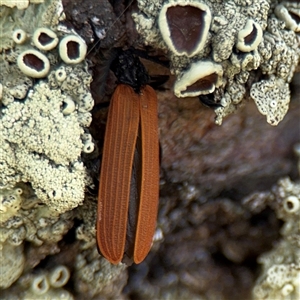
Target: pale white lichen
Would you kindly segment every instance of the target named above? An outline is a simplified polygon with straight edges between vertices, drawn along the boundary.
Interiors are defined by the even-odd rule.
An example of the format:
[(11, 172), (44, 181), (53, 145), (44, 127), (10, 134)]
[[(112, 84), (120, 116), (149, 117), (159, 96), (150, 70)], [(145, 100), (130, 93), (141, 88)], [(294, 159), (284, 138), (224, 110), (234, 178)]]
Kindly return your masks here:
[[(51, 165), (51, 161), (48, 160), (39, 155), (32, 155), (27, 153), (27, 156), (20, 152), (16, 153), (16, 157), (19, 162), (21, 170), (24, 170), (24, 174), (21, 178), (31, 183), (38, 197), (52, 209), (62, 213), (75, 207), (82, 203), (84, 198), (85, 180), (85, 170), (83, 164), (77, 163), (73, 165), (56, 167)], [(34, 170), (32, 167), (34, 165)]]
[(63, 82), (66, 79), (67, 75), (65, 68), (63, 66), (59, 68), (58, 68), (55, 73), (56, 80), (59, 82)]
[[(28, 95), (25, 102), (15, 102), (2, 109), (1, 127), (3, 138), (5, 138), (6, 142), (13, 143), (30, 152), (43, 153), (56, 164), (66, 165), (75, 160), (80, 156), (80, 151), (82, 143), (80, 137), (83, 131), (77, 121), (76, 114), (70, 115), (66, 117), (62, 114), (61, 107), (64, 101), (67, 97), (58, 90), (51, 90), (47, 83), (41, 82), (35, 85)], [(66, 142), (64, 144), (58, 143), (59, 140)]]
[(93, 142), (91, 141), (86, 141), (88, 142), (84, 143), (83, 150), (84, 153), (91, 153), (93, 152), (95, 147)]
[(286, 212), (291, 213), (297, 213), (299, 211), (300, 207), (300, 201), (299, 197), (293, 196), (289, 196), (283, 200), (283, 206)]
[(17, 6), (16, 7), (21, 10), (24, 9), (26, 9), (27, 8), (29, 4), (29, 0), (2, 0), (0, 4), (0, 6), (2, 5), (13, 8), (13, 7)]
[(74, 300), (74, 298), (72, 294), (68, 291), (64, 289), (51, 289), (51, 288), (44, 293), (45, 294), (40, 295), (36, 293), (30, 292), (29, 291), (25, 292), (22, 299), (27, 300), (39, 299), (40, 300), (51, 300), (55, 299), (70, 300)]
[(70, 272), (68, 268), (62, 265), (59, 265), (49, 273), (48, 277), (50, 285), (55, 288), (59, 288), (64, 286), (68, 281), (70, 277)]
[[(31, 289), (34, 295), (35, 294), (36, 296), (40, 296), (44, 294), (48, 291), (50, 287), (48, 279), (44, 274), (40, 274), (42, 275), (38, 275), (32, 280)], [(26, 299), (26, 296), (25, 297)]]
[(190, 68), (179, 78), (176, 81), (174, 85), (174, 92), (177, 97), (191, 97), (195, 96), (208, 94), (214, 92), (215, 88), (221, 86), (222, 81), (223, 70), (221, 65), (214, 63), (210, 61), (200, 61), (195, 63), (191, 64)]
[[(206, 41), (211, 21), (211, 12), (208, 6), (202, 2), (178, 0), (180, 1), (171, 1), (162, 5), (158, 18), (158, 25), (162, 36), (169, 49), (179, 56), (184, 55), (191, 57), (193, 56), (202, 50)], [(187, 20), (184, 24), (183, 20)]]
[(0, 289), (4, 289), (10, 286), (13, 282), (17, 280), (22, 273), (24, 268), (25, 261), (25, 257), (23, 251), (23, 245), (18, 246), (14, 246), (10, 244), (6, 243), (4, 244), (0, 244), (0, 266), (1, 270), (0, 275)]
[[(24, 44), (16, 43), (11, 51), (5, 52), (0, 59), (0, 64), (4, 71), (0, 77), (3, 88), (2, 105), (0, 122), (1, 134), (0, 138), (1, 142), (0, 152), (3, 154), (1, 180), (1, 187), (11, 189), (19, 182), (30, 182), (40, 200), (53, 209), (60, 212), (64, 212), (75, 207), (83, 201), (87, 175), (80, 158), (84, 148), (81, 138), (85, 127), (90, 126), (91, 116), (89, 112), (93, 106), (93, 100), (89, 91), (89, 86), (91, 79), (84, 64), (77, 64), (85, 58), (86, 46), (81, 38), (66, 31), (60, 32), (57, 27), (58, 21), (61, 17), (62, 6), (60, 1), (47, 1), (36, 10), (30, 5), (24, 12), (22, 16), (25, 20), (31, 16), (33, 24), (25, 26), (19, 22), (14, 37), (21, 33), (30, 37)], [(66, 66), (61, 60), (58, 49), (55, 48), (60, 38), (61, 43), (66, 45), (75, 41), (75, 53), (80, 54), (80, 59), (74, 59), (70, 67)], [(37, 82), (32, 88), (33, 82), (30, 77), (45, 78), (48, 80)], [(93, 145), (89, 145), (88, 149), (93, 149)], [(42, 25), (35, 28), (31, 25)], [(19, 11), (14, 11), (17, 17)], [(19, 102), (14, 99), (24, 100)], [(50, 28), (44, 25), (49, 24)]]
[(17, 44), (22, 44), (26, 41), (27, 35), (25, 31), (21, 29), (17, 29), (13, 31), (12, 37), (13, 41)]
[(57, 46), (59, 40), (56, 33), (51, 30), (47, 28), (41, 27), (43, 28), (38, 28), (34, 33), (32, 39), (32, 41), (37, 48), (41, 50), (47, 51), (51, 50)]
[(46, 76), (49, 72), (50, 70), (50, 63), (47, 57), (43, 54), (38, 51), (31, 49), (30, 49), (21, 53), (18, 57), (17, 63), (20, 70), (26, 75), (30, 77), (37, 78), (42, 78)]
[[(97, 203), (92, 195), (87, 195), (86, 199), (82, 206), (78, 207), (75, 211), (76, 219), (81, 221), (80, 225), (76, 228), (76, 239), (78, 242), (79, 249), (74, 264), (74, 268), (72, 276), (76, 292), (82, 294), (91, 299), (96, 295), (100, 295), (105, 298), (119, 298), (115, 296), (121, 293), (122, 287), (125, 283), (127, 278), (126, 264), (112, 265), (98, 253), (96, 242), (96, 231), (95, 224), (97, 216)], [(84, 135), (83, 139), (87, 141), (91, 140), (91, 135)]]
[(87, 47), (83, 39), (78, 36), (74, 35), (68, 35), (61, 40), (59, 46), (59, 53), (61, 58), (65, 63), (72, 64), (77, 64), (84, 60), (87, 51)]
[[(2, 110), (3, 116), (0, 122), (0, 126), (2, 133), (1, 137), (4, 145), (8, 148), (14, 148), (13, 153), (6, 150), (2, 161), (6, 163), (0, 181), (6, 185), (12, 186), (19, 181), (27, 182), (31, 182), (37, 194), (43, 201), (57, 210), (65, 211), (78, 205), (83, 199), (83, 195), (85, 183), (85, 173), (83, 165), (77, 162), (82, 150), (83, 145), (80, 136), (84, 132), (81, 127), (75, 114), (64, 115), (61, 109), (64, 100), (67, 96), (63, 95), (59, 90), (50, 90), (47, 84), (41, 82), (30, 92), (25, 102), (14, 102)], [(23, 174), (12, 179), (12, 175), (13, 169), (15, 174)], [(11, 182), (8, 182), (9, 178), (11, 178)]]
[[(30, 3), (42, 3), (42, 5), (29, 4), (29, 0), (7, 0), (0, 2), (1, 9), (0, 14), (0, 25), (1, 29), (0, 34), (0, 53), (7, 49), (12, 49), (15, 43), (12, 38), (12, 33), (17, 29), (22, 29), (27, 35), (32, 36), (35, 30), (40, 27), (44, 27), (56, 30), (58, 22), (64, 18), (63, 9), (61, 1), (55, 0), (56, 1), (46, 0), (31, 0)], [(12, 8), (19, 5), (26, 6), (26, 9), (21, 10)]]
[[(0, 70), (1, 93), (0, 102), (0, 227), (0, 249), (11, 249), (11, 254), (0, 255), (2, 260), (0, 276), (2, 287), (6, 289), (16, 281), (23, 270), (24, 264), (23, 245), (26, 240), (29, 251), (39, 252), (39, 247), (56, 251), (58, 243), (73, 225), (74, 214), (73, 209), (84, 201), (85, 185), (91, 183), (81, 158), (82, 154), (90, 153), (94, 148), (92, 138), (87, 139), (93, 101), (89, 89), (91, 78), (84, 61), (86, 45), (80, 37), (80, 60), (74, 61), (69, 65), (60, 57), (58, 43), (66, 36), (78, 37), (75, 32), (58, 24), (64, 17), (60, 0), (34, 1), (40, 5), (29, 4), (28, 8), (22, 11), (16, 8), (0, 7), (0, 24), (3, 29), (0, 33)], [(63, 287), (71, 275), (65, 267), (60, 267), (49, 273), (38, 274), (29, 280), (30, 284), (23, 287), (22, 299), (74, 299)], [(43, 258), (45, 254), (32, 258), (35, 262), (30, 266), (26, 266), (26, 273)], [(75, 44), (75, 55), (78, 50)], [(32, 80), (39, 77), (38, 81)], [(19, 282), (14, 283), (19, 287)], [(12, 17), (15, 21), (11, 22)]]
[(280, 231), (282, 237), (280, 241), (276, 243), (273, 250), (260, 256), (257, 261), (262, 265), (261, 274), (257, 281), (253, 291), (254, 299), (266, 299), (271, 300), (275, 299), (290, 300), (296, 300), (300, 298), (300, 221), (300, 181), (293, 182), (288, 177), (280, 180), (272, 189), (270, 193), (265, 193), (259, 201), (266, 201), (269, 206), (274, 210), (278, 218), (283, 220), (284, 223)]
[(45, 243), (50, 244), (50, 243), (54, 244), (61, 240), (73, 224), (72, 220), (73, 216), (73, 212), (68, 212), (64, 214), (60, 214), (51, 210), (46, 206), (37, 198), (34, 195), (32, 190), (28, 187), (24, 186), (27, 191), (26, 197), (30, 197), (22, 202), (22, 207), (13, 216), (6, 220), (0, 221), (0, 241), (1, 245), (8, 244), (15, 246), (19, 246), (26, 240), (36, 246), (40, 246)]
[[(120, 287), (120, 282), (126, 280), (126, 276), (124, 272), (126, 268), (126, 264), (120, 264), (116, 266), (112, 265), (104, 258), (100, 257), (96, 247), (93, 247), (86, 250), (81, 251), (76, 257), (75, 266), (74, 279), (76, 284), (74, 286), (77, 292), (82, 293), (91, 298), (98, 294), (104, 294), (104, 296), (107, 292), (109, 297), (110, 292), (106, 290), (106, 286), (110, 285), (112, 289), (115, 281), (116, 286)], [(116, 289), (113, 293), (117, 294)]]
[(13, 102), (15, 98), (20, 100), (25, 98), (29, 89), (33, 85), (33, 80), (23, 74), (20, 70), (16, 64), (12, 64), (8, 65), (7, 62), (0, 60), (0, 67), (1, 71), (0, 74), (0, 78), (2, 89), (2, 98), (1, 96), (0, 101), (3, 105), (7, 105)]
[(63, 107), (62, 112), (64, 115), (68, 115), (74, 112), (76, 108), (75, 102), (73, 100), (70, 96), (67, 96), (63, 101)]
[(29, 3), (34, 3), (39, 4), (37, 3), (42, 3), (45, 1), (43, 0), (1, 0), (0, 5), (1, 6), (6, 6), (11, 8), (16, 7), (21, 10), (28, 8)]
[(273, 76), (268, 80), (263, 80), (259, 82), (252, 85), (250, 92), (251, 96), (254, 100), (260, 113), (266, 115), (268, 123), (272, 125), (277, 125), (284, 117), (288, 110), (290, 99), (290, 92), (288, 84), (283, 80), (274, 76)]
[(11, 190), (10, 189), (6, 190), (0, 190), (0, 221), (1, 223), (6, 221), (10, 218), (16, 215), (20, 208), (21, 208), (22, 196), (23, 190), (19, 187), (18, 187)]
[[(19, 290), (18, 294), (25, 300), (37, 299), (46, 300), (56, 299), (73, 300), (74, 298), (71, 293), (64, 289), (65, 284), (68, 282), (70, 276), (70, 272), (66, 266), (62, 265), (58, 265), (49, 271), (45, 270), (39, 270), (35, 273), (27, 274), (23, 275), (18, 281), (16, 285)], [(57, 277), (61, 275), (61, 278)]]
[(237, 49), (244, 52), (249, 52), (257, 49), (257, 48), (259, 44), (262, 40), (263, 33), (262, 32), (261, 26), (253, 20), (252, 19), (248, 19), (244, 28), (238, 32), (238, 37), (236, 45)]
[(282, 4), (278, 4), (275, 8), (275, 13), (277, 17), (283, 21), (284, 21), (286, 27), (296, 32), (300, 32), (300, 7), (299, 3), (287, 2), (283, 2)]
[[(300, 271), (299, 254), (297, 254), (297, 250), (287, 241), (281, 241), (274, 250), (260, 257), (259, 261), (263, 266), (262, 274), (253, 290), (253, 299), (264, 299), (271, 300), (275, 299), (290, 300), (295, 300), (299, 299), (300, 293)], [(288, 251), (289, 247), (292, 247), (293, 251)]]

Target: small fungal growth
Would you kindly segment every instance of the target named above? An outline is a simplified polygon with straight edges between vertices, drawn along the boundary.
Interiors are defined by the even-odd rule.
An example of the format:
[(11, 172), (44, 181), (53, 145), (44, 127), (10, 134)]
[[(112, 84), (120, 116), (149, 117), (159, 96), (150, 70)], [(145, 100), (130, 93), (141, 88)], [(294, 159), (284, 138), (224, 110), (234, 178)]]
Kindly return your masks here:
[(18, 281), (20, 287), (24, 290), (23, 292), (22, 299), (26, 300), (37, 299), (55, 299), (74, 300), (73, 295), (63, 288), (68, 281), (70, 277), (70, 273), (67, 267), (63, 265), (57, 265), (51, 272), (43, 270), (41, 273), (35, 274), (33, 273), (25, 275)]
[(283, 119), (288, 110), (290, 99), (290, 91), (287, 83), (286, 83), (281, 79), (273, 76), (268, 80), (263, 80), (259, 82), (252, 85), (250, 92), (251, 97), (253, 98), (256, 104), (259, 111), (262, 115), (266, 115), (268, 124), (275, 126)]
[(8, 220), (10, 218), (16, 215), (21, 207), (22, 197), (21, 198), (22, 193), (22, 189), (20, 188), (16, 188), (12, 190), (10, 190), (0, 189), (0, 222), (4, 222)]
[(205, 95), (214, 92), (215, 88), (220, 86), (222, 84), (222, 80), (223, 70), (221, 65), (208, 61), (198, 61), (200, 62), (193, 63), (188, 71), (185, 72), (181, 78), (177, 79), (174, 86), (174, 92), (177, 97), (192, 97), (200, 95)]
[(62, 113), (65, 115), (69, 115), (74, 112), (76, 108), (75, 103), (73, 100), (70, 96), (67, 96), (63, 101), (62, 109)]
[(67, 75), (64, 67), (60, 67), (60, 68), (56, 70), (55, 75), (56, 79), (58, 82), (62, 82), (66, 79)]
[(18, 67), (19, 67), (22, 72), (26, 75), (30, 77), (37, 78), (41, 78), (46, 77), (49, 72), (50, 68), (50, 63), (47, 57), (43, 54), (35, 50), (26, 50), (20, 54), (17, 60)]
[(244, 29), (240, 30), (238, 34), (238, 40), (236, 46), (240, 51), (245, 52), (249, 52), (254, 50), (257, 49), (257, 48), (259, 44), (262, 40), (263, 35), (261, 26), (257, 23), (250, 19), (248, 19)]
[(65, 63), (74, 64), (80, 63), (85, 57), (87, 51), (87, 47), (84, 41), (78, 36), (73, 35), (69, 35), (64, 38), (60, 41), (59, 48), (59, 53), (61, 58)]
[(36, 277), (32, 282), (31, 288), (34, 294), (38, 295), (42, 295), (46, 293), (49, 289), (50, 285), (49, 286), (49, 282), (46, 276), (47, 275), (42, 274), (37, 276)]
[(48, 277), (50, 285), (55, 288), (60, 288), (64, 286), (68, 281), (70, 277), (70, 272), (68, 268), (62, 265), (58, 265), (53, 271), (49, 273)]
[(21, 29), (16, 29), (13, 33), (12, 37), (15, 43), (18, 44), (22, 44), (26, 41), (27, 35), (25, 31)]
[(92, 153), (94, 150), (94, 143), (92, 142), (87, 142), (84, 144), (83, 151), (85, 153)]
[(300, 5), (296, 3), (283, 3), (285, 4), (280, 4), (276, 6), (275, 11), (276, 16), (281, 20), (284, 21), (286, 28), (290, 29), (296, 32), (300, 32)]
[(211, 14), (207, 5), (203, 3), (193, 2), (187, 4), (183, 1), (179, 1), (176, 3), (168, 3), (163, 6), (160, 12), (158, 21), (161, 34), (168, 47), (177, 55), (186, 55), (190, 57), (193, 56), (203, 49), (207, 38), (211, 20)]
[(300, 207), (300, 199), (298, 197), (294, 196), (288, 196), (283, 202), (283, 206), (286, 212), (289, 213), (297, 213), (299, 211)]
[(46, 51), (50, 50), (56, 47), (58, 43), (58, 39), (56, 34), (51, 30), (47, 28), (38, 28), (34, 33), (32, 40), (34, 44), (38, 49)]

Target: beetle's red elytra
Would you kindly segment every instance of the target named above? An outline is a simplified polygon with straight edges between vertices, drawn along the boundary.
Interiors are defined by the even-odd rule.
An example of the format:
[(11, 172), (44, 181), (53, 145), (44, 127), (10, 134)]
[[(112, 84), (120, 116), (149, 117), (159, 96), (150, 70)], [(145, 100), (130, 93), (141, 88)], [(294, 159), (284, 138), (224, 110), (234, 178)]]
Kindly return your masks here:
[(153, 236), (155, 231), (159, 194), (159, 150), (158, 127), (157, 97), (155, 92), (150, 86), (145, 85), (138, 94), (128, 85), (119, 83), (112, 97), (107, 120), (101, 168), (99, 192), (98, 196), (97, 239), (98, 248), (103, 256), (109, 261), (114, 264), (121, 262), (125, 254), (136, 263), (142, 262), (150, 251)]

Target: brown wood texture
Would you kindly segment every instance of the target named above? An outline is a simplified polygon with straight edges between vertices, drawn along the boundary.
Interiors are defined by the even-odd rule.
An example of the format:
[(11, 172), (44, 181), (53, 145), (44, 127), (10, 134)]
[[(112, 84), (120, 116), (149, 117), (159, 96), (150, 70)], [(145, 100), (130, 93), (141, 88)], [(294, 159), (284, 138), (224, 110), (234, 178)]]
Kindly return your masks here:
[(128, 214), (137, 212), (128, 212), (130, 197), (130, 186), (134, 155), (139, 125), (141, 138), (141, 177), (138, 181), (140, 185), (137, 189), (140, 193), (139, 197), (137, 223), (134, 243), (133, 262), (138, 263), (143, 261), (150, 250), (155, 229), (159, 194), (159, 159), (158, 126), (157, 97), (155, 91), (149, 86), (143, 88), (141, 94), (136, 94), (130, 86), (119, 84), (113, 95), (109, 110), (103, 150), (98, 201), (97, 238), (98, 247), (103, 256), (113, 264), (119, 263), (123, 258), (126, 240), (126, 233), (128, 218)]

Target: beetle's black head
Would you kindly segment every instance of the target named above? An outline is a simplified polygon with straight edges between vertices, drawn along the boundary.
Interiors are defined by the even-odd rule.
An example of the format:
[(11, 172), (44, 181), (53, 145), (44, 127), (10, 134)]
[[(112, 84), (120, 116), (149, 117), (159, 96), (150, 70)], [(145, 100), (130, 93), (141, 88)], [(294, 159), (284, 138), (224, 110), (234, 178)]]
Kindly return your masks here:
[(132, 49), (124, 50), (118, 48), (115, 49), (116, 53), (116, 57), (113, 61), (111, 65), (111, 69), (114, 73), (120, 83), (129, 85), (133, 88), (136, 93), (140, 93), (141, 87), (145, 85), (149, 82), (149, 76), (144, 66), (136, 55), (135, 56)]

